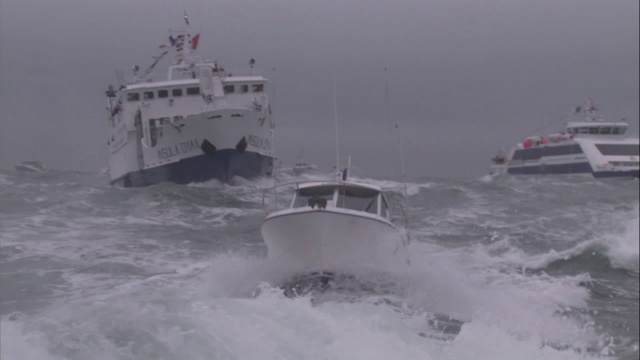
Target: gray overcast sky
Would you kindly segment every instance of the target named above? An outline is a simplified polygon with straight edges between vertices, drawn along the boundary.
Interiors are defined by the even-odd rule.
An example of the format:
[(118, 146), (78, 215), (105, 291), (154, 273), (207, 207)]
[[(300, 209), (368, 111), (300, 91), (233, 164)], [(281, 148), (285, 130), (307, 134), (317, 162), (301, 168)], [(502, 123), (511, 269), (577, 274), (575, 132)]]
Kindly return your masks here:
[[(278, 155), (285, 164), (293, 162), (302, 150), (308, 160), (328, 170), (335, 162), (333, 99), (333, 73), (336, 77), (341, 155), (349, 155), (361, 175), (385, 176), (398, 171), (398, 151), (391, 138), (385, 113), (385, 66), (387, 71), (391, 120), (399, 125), (398, 137), (408, 176), (479, 176), (487, 173), (488, 161), (500, 146), (509, 148), (524, 137), (538, 132), (544, 135), (559, 129), (570, 110), (592, 96), (604, 117), (629, 120), (634, 134), (639, 132), (639, 0), (500, 0), (397, 0), (393, 1), (337, 0), (314, 1), (300, 0), (108, 0), (0, 0), (0, 168), (8, 169), (21, 160), (37, 157), (56, 169), (94, 171), (107, 166), (105, 88), (116, 83), (115, 70), (148, 66), (169, 34), (167, 29), (180, 27), (184, 10), (188, 11), (192, 25), (201, 32), (199, 54), (218, 61), (228, 69), (245, 67), (251, 57), (269, 78), (273, 105)], [(169, 65), (167, 58), (158, 68)]]

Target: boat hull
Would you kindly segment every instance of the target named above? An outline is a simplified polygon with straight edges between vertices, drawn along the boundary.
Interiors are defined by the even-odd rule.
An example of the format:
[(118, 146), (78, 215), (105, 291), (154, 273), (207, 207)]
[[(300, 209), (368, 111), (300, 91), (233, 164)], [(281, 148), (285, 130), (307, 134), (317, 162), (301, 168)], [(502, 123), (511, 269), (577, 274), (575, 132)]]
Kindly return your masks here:
[(23, 163), (15, 165), (15, 169), (20, 172), (28, 173), (43, 172), (46, 170), (43, 164), (42, 163), (28, 162), (23, 162)]
[(294, 212), (286, 211), (281, 214), (275, 213), (267, 217), (261, 229), (263, 237), (268, 248), (268, 258), (282, 267), (295, 273), (327, 272), (350, 272), (391, 269), (407, 261), (407, 257), (399, 230), (390, 223), (375, 218), (351, 214), (347, 211), (315, 209), (302, 209)]
[(218, 180), (228, 184), (238, 177), (245, 179), (252, 179), (264, 176), (270, 176), (273, 168), (273, 158), (252, 152), (240, 152), (234, 149), (219, 150), (213, 155), (203, 154), (181, 160), (177, 162), (138, 171), (134, 171), (112, 181), (111, 184), (126, 187), (142, 187), (164, 182), (170, 182), (181, 184), (204, 182), (212, 180)]

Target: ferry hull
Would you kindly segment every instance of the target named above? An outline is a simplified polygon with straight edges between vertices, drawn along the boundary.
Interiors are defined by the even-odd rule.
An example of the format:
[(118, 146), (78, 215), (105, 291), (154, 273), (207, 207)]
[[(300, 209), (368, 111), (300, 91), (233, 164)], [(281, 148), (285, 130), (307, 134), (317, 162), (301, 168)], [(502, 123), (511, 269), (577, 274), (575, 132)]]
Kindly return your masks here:
[(251, 179), (263, 176), (270, 176), (273, 168), (273, 158), (253, 152), (240, 152), (234, 149), (217, 150), (214, 156), (203, 154), (181, 160), (177, 162), (138, 171), (131, 172), (111, 182), (112, 185), (119, 185), (125, 187), (142, 187), (164, 182), (170, 182), (181, 184), (204, 182), (215, 179), (228, 184), (236, 177)]
[(293, 213), (273, 214), (266, 219), (261, 230), (268, 249), (268, 258), (287, 270), (296, 273), (305, 273), (322, 271), (341, 272), (373, 271), (391, 267), (400, 264), (404, 261), (401, 235), (395, 227), (382, 221), (356, 215), (345, 214), (328, 210), (310, 209)]
[(632, 170), (606, 171), (593, 171), (589, 163), (575, 163), (573, 164), (551, 165), (539, 166), (541, 165), (531, 166), (511, 167), (507, 169), (507, 173), (513, 175), (544, 175), (548, 174), (552, 175), (571, 174), (587, 174), (599, 179), (616, 178), (624, 179), (627, 178), (631, 179), (640, 177), (638, 169)]
[(513, 167), (509, 167), (507, 171), (508, 174), (517, 175), (533, 175), (556, 174), (590, 174), (594, 172), (588, 162), (583, 162), (581, 163), (573, 163), (563, 164), (545, 165), (525, 166)]

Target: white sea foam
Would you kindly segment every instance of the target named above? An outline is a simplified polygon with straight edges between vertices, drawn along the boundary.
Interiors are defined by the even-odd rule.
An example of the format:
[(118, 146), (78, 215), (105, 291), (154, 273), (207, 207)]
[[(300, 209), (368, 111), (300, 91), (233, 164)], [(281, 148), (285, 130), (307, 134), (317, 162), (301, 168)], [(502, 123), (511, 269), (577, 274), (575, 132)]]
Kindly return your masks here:
[(602, 237), (608, 248), (608, 255), (613, 266), (638, 272), (640, 265), (639, 254), (640, 244), (639, 240), (640, 236), (639, 232), (640, 220), (638, 216), (638, 208), (637, 204), (634, 211), (636, 216), (621, 221), (621, 229), (614, 231)]
[[(432, 337), (424, 318), (401, 311), (385, 302), (373, 301), (329, 301), (315, 304), (310, 296), (291, 299), (284, 296), (281, 290), (258, 280), (256, 296), (231, 296), (230, 292), (236, 292), (238, 284), (255, 283), (255, 270), (264, 266), (262, 260), (228, 256), (182, 268), (172, 274), (161, 274), (142, 280), (131, 281), (112, 288), (107, 292), (100, 291), (57, 304), (37, 314), (20, 316), (13, 314), (2, 317), (2, 344), (2, 358), (19, 359), (205, 359), (265, 359), (288, 358), (323, 359), (508, 359), (581, 359), (593, 358), (571, 347), (550, 346), (547, 339), (537, 334), (541, 322), (528, 322), (529, 332), (520, 333), (477, 316), (463, 325), (460, 332), (452, 342)], [(446, 291), (447, 286), (461, 287), (448, 292), (465, 291), (467, 285), (443, 282), (439, 289)], [(479, 294), (477, 287), (467, 301)], [(428, 279), (438, 277), (433, 273)]]

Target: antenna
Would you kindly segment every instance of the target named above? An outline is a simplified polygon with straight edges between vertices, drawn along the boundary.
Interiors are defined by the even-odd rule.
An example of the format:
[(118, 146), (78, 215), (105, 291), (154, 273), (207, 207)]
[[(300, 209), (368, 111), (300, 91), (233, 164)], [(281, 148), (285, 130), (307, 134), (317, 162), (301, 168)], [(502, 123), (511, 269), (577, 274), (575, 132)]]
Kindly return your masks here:
[[(390, 116), (389, 103), (388, 96), (389, 98), (389, 87), (387, 66), (384, 70), (385, 76), (385, 107), (386, 119), (390, 128), (390, 132), (395, 127), (395, 132), (391, 134), (396, 147), (398, 149), (400, 160), (401, 173), (404, 190), (404, 204), (400, 202), (400, 208), (403, 214), (406, 231), (406, 241), (403, 241), (403, 246), (407, 247), (411, 241), (411, 237), (409, 231), (410, 225), (408, 212), (405, 206), (408, 207), (409, 199), (408, 195), (406, 177), (404, 165), (402, 146), (399, 144), (398, 137), (399, 128), (397, 123), (394, 124), (392, 129)], [(410, 256), (410, 252), (408, 252), (407, 264), (411, 264)]]
[(336, 171), (340, 172), (339, 152), (339, 148), (338, 125), (338, 120), (337, 103), (336, 86), (336, 82), (335, 69), (334, 67), (333, 74), (333, 89), (334, 111), (335, 132), (336, 144)]
[(392, 126), (390, 117), (389, 102), (389, 88), (388, 75), (387, 67), (384, 68), (385, 80), (385, 113), (389, 128), (391, 133), (395, 127), (395, 131), (391, 134), (393, 138), (394, 146), (398, 149), (400, 160), (401, 173), (401, 177), (403, 182), (405, 198), (408, 198), (408, 194), (406, 181), (406, 177), (404, 165), (403, 152), (402, 147), (398, 141), (398, 136), (399, 128), (397, 123)]
[(273, 94), (272, 98), (269, 102), (268, 109), (269, 122), (272, 144), (272, 149), (274, 160), (273, 158), (272, 172), (272, 176), (274, 179), (274, 187), (278, 179), (276, 175), (277, 168), (277, 164), (278, 158), (276, 155), (275, 138), (274, 127), (272, 116), (272, 103), (275, 107), (276, 91), (276, 68), (274, 67), (271, 69), (273, 70), (272, 93)]

